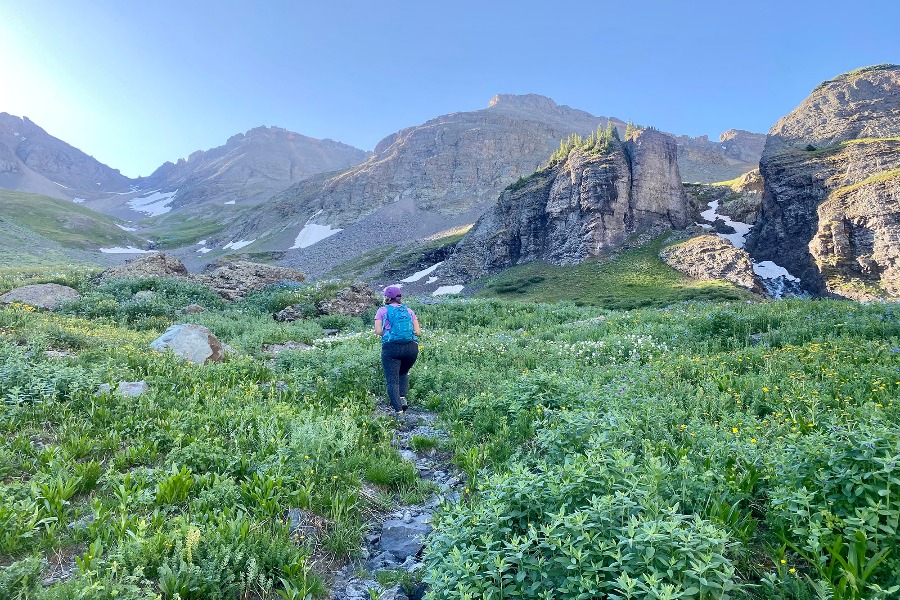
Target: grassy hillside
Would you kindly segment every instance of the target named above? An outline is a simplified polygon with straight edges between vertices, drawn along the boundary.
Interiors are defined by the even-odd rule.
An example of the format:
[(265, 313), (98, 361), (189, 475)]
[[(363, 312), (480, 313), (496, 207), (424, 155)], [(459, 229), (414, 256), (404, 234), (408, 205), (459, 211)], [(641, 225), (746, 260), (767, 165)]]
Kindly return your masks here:
[(126, 244), (140, 245), (142, 240), (117, 227), (116, 220), (74, 203), (36, 194), (0, 190), (0, 215), (5, 223), (11, 223), (54, 241), (65, 247), (81, 249), (95, 249), (100, 247)]
[(695, 280), (671, 268), (658, 258), (658, 253), (664, 245), (663, 237), (643, 246), (624, 250), (617, 254), (603, 259), (586, 261), (578, 265), (558, 266), (537, 262), (511, 268), (498, 275), (476, 281), (473, 286), (479, 289), (474, 296), (542, 302), (568, 301), (580, 305), (598, 306), (613, 309), (630, 309), (644, 307), (662, 307), (682, 301), (697, 300), (741, 301), (753, 298), (752, 294), (727, 282), (712, 282)]
[[(615, 310), (587, 306), (469, 299), (413, 304), (425, 330), (409, 396), (415, 405), (434, 412), (450, 438), (439, 445), (466, 474), (464, 497), (440, 509), (419, 576), (430, 584), (432, 598), (781, 598), (895, 598), (900, 580), (900, 315), (894, 305), (799, 300), (767, 303), (675, 302), (663, 309)], [(229, 305), (198, 285), (162, 280), (127, 281), (94, 287), (76, 275), (85, 298), (54, 315), (11, 305), (0, 309), (0, 592), (2, 598), (325, 598), (323, 571), (357, 553), (368, 517), (402, 503), (424, 501), (432, 492), (390, 443), (394, 423), (372, 411), (383, 395), (378, 345), (368, 318), (327, 316), (286, 324), (273, 322), (270, 313), (291, 302), (312, 307), (337, 286), (273, 289)], [(207, 326), (239, 352), (221, 363), (196, 367), (148, 350), (146, 345), (170, 323), (189, 319)], [(306, 538), (291, 538), (285, 516), (290, 507), (314, 513), (317, 531)], [(151, 390), (137, 399), (94, 393), (100, 383), (143, 380)], [(263, 345), (290, 340), (311, 344), (314, 350), (284, 352), (273, 360), (262, 352)], [(38, 583), (60, 564), (74, 567), (73, 577), (45, 588)], [(200, 315), (182, 315), (179, 309), (192, 301), (208, 306)], [(156, 291), (150, 300), (133, 298), (142, 288)], [(340, 330), (338, 337), (322, 337), (324, 328)]]

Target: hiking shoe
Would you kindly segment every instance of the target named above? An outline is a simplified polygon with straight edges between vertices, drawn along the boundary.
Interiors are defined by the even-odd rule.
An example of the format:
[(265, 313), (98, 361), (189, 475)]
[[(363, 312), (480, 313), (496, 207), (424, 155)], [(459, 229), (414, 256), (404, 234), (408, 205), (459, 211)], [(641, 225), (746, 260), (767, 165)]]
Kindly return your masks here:
[(406, 411), (409, 407), (406, 397), (401, 396), (399, 399), (401, 404), (401, 413)]

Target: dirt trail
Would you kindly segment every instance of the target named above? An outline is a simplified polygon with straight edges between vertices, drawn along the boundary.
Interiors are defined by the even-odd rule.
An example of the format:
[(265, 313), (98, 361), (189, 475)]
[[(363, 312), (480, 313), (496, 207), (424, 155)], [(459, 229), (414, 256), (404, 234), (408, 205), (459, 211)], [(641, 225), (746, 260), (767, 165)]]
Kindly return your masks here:
[[(424, 595), (425, 587), (422, 583), (406, 589), (401, 585), (383, 586), (376, 581), (376, 573), (383, 571), (395, 572), (395, 579), (404, 576), (407, 581), (420, 581), (422, 573), (421, 555), (425, 540), (432, 530), (430, 522), (435, 509), (445, 501), (456, 501), (464, 484), (464, 476), (455, 465), (451, 464), (451, 455), (436, 448), (416, 452), (413, 448), (413, 439), (417, 437), (435, 440), (441, 443), (447, 439), (447, 434), (436, 425), (436, 415), (413, 406), (405, 415), (394, 434), (392, 444), (404, 458), (414, 465), (420, 478), (434, 483), (436, 491), (428, 500), (420, 504), (402, 505), (396, 506), (393, 511), (375, 516), (367, 524), (367, 531), (360, 556), (335, 573), (330, 595), (333, 600), (418, 600)], [(391, 411), (380, 404), (375, 413), (394, 418)]]

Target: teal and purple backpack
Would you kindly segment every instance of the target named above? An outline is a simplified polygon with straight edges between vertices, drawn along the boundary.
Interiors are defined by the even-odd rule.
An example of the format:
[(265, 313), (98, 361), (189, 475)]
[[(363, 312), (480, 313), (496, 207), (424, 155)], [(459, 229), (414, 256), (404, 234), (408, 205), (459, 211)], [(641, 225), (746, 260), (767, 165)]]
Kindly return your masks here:
[(382, 343), (395, 342), (402, 342), (417, 341), (417, 337), (414, 332), (413, 320), (410, 312), (405, 305), (396, 306), (388, 304), (385, 318), (385, 322), (390, 324), (390, 329), (385, 329), (382, 339)]

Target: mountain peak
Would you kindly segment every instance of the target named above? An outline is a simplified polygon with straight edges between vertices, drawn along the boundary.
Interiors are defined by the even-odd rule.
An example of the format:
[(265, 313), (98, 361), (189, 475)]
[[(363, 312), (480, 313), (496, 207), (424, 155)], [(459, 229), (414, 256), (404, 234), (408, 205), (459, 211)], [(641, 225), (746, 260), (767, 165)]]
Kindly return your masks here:
[(548, 97), (537, 94), (524, 94), (520, 95), (512, 94), (497, 94), (489, 102), (488, 108), (492, 108), (498, 106), (520, 109), (539, 110), (556, 110), (559, 106), (556, 102)]

